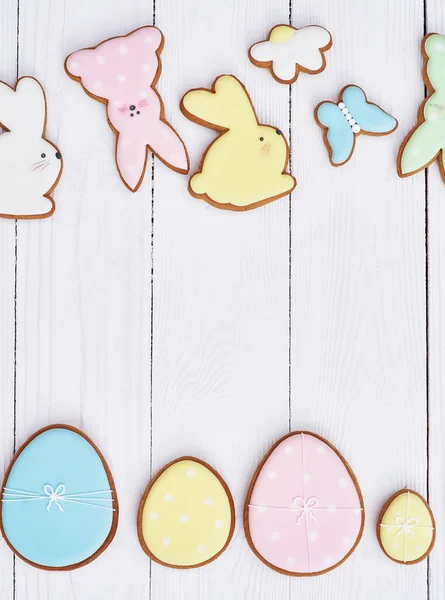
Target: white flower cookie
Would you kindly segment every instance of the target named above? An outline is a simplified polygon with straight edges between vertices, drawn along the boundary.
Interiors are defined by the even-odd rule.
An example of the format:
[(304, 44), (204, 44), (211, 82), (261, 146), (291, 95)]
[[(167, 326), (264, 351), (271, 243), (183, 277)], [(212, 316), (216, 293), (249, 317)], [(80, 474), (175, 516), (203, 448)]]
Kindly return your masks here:
[(311, 74), (317, 74), (323, 71), (326, 66), (325, 52), (332, 46), (332, 36), (325, 28), (315, 25), (297, 29), (288, 25), (277, 25), (270, 32), (267, 40), (256, 43), (249, 50), (249, 59), (256, 67), (268, 68), (276, 81), (286, 84), (294, 83), (297, 79), (300, 71)]

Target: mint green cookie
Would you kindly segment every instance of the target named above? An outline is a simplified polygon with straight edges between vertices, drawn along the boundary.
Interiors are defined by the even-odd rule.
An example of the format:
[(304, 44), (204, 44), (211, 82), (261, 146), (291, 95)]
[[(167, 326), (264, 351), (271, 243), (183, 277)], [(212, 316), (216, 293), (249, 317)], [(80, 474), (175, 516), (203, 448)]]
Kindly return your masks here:
[[(427, 60), (426, 69), (427, 83), (434, 91), (425, 104), (423, 112), (424, 120), (409, 135), (400, 158), (400, 175), (405, 176), (413, 174), (425, 168), (439, 155), (440, 151), (445, 149), (445, 37), (438, 34), (432, 34), (425, 37), (423, 45)], [(442, 153), (441, 162), (441, 171), (445, 173), (444, 157)]]

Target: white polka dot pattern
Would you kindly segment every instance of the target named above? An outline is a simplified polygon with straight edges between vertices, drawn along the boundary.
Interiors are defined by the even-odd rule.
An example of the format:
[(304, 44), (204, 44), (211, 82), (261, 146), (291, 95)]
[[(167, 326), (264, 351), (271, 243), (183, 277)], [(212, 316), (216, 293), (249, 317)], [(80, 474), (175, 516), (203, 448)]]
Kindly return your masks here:
[[(250, 496), (246, 500), (248, 507), (246, 524), (249, 542), (264, 561), (279, 570), (292, 574), (316, 574), (334, 568), (340, 564), (360, 539), (364, 514), (361, 497), (358, 486), (342, 457), (323, 439), (308, 433), (295, 433), (279, 442), (268, 455), (261, 469), (256, 474), (252, 483)], [(276, 475), (270, 479), (270, 472)]]
[(165, 468), (150, 484), (141, 504), (139, 526), (139, 534), (143, 541), (143, 549), (155, 560), (171, 566), (198, 566), (211, 560), (219, 554), (231, 538), (234, 524), (233, 503), (219, 477), (206, 465), (193, 459), (181, 459)]

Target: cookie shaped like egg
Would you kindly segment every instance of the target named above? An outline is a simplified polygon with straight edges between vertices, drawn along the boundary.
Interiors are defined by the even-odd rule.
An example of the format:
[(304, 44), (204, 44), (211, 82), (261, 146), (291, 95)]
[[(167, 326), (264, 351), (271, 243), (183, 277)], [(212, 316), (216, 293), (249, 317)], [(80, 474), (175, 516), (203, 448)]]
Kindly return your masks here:
[(113, 480), (104, 459), (90, 440), (80, 431), (69, 426), (57, 425), (39, 431), (22, 446), (13, 460), (3, 481), (0, 525), (3, 536), (14, 553), (33, 566), (46, 570), (72, 570), (92, 561), (106, 549), (113, 539), (117, 528), (118, 516), (118, 504)]
[(138, 533), (141, 546), (148, 556), (160, 564), (174, 568), (195, 568), (215, 560), (228, 546), (233, 535), (235, 518), (233, 500), (229, 489), (217, 472), (204, 462), (192, 457), (183, 457), (169, 464), (160, 471), (150, 483), (142, 499), (138, 516)]
[(349, 466), (337, 450), (321, 437), (309, 432), (297, 432), (286, 436), (277, 442), (263, 460), (253, 478), (246, 498), (244, 520), (246, 534), (249, 545), (258, 558), (272, 569), (284, 574), (294, 576), (310, 576), (319, 575), (337, 567), (352, 553), (360, 541), (364, 524), (364, 514), (363, 501), (359, 486)]
[(379, 543), (384, 553), (393, 561), (403, 564), (414, 564), (420, 562), (430, 554), (435, 542), (435, 524), (433, 515), (425, 499), (412, 490), (404, 489), (394, 494), (385, 504), (379, 516), (377, 527), (377, 535)]

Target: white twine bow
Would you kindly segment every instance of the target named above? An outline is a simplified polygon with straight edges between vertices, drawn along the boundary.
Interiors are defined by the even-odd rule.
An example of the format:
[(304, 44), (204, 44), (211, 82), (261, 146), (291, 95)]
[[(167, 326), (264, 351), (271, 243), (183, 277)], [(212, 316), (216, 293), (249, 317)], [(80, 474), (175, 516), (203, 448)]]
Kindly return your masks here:
[(44, 494), (41, 494), (26, 490), (5, 487), (2, 496), (2, 502), (48, 501), (46, 508), (49, 513), (54, 504), (61, 512), (66, 513), (61, 503), (70, 503), (79, 504), (85, 506), (114, 511), (117, 510), (112, 506), (114, 499), (112, 498), (113, 490), (109, 489), (96, 491), (71, 494), (66, 494), (66, 486), (62, 484), (57, 485), (55, 489), (51, 484), (45, 484), (43, 487)]
[(310, 517), (315, 523), (316, 519), (312, 511), (316, 508), (319, 502), (316, 497), (310, 497), (306, 500), (302, 497), (296, 497), (293, 501), (294, 507), (302, 512), (297, 519), (296, 523), (297, 525), (300, 523), (301, 519)]
[[(306, 490), (305, 479), (303, 475), (302, 482), (302, 490), (303, 496), (298, 496), (293, 499), (293, 504), (288, 506), (269, 506), (266, 504), (249, 504), (249, 508), (257, 510), (261, 513), (268, 510), (281, 511), (292, 511), (299, 510), (301, 512), (294, 525), (298, 525), (303, 518), (307, 543), (307, 550), (309, 566), (309, 573), (312, 573), (312, 564), (311, 541), (309, 526), (309, 517), (313, 522), (317, 521), (312, 511), (319, 511), (331, 513), (336, 513), (337, 511), (354, 512), (358, 511), (361, 515), (364, 508), (352, 506), (350, 507), (345, 506), (341, 507), (327, 506), (320, 506), (318, 498), (314, 496), (306, 497)], [(305, 438), (304, 433), (301, 433), (302, 446), (301, 469), (304, 474), (305, 471)]]
[(59, 502), (64, 500), (65, 487), (63, 484), (59, 484), (55, 490), (51, 485), (46, 484), (43, 489), (44, 489), (45, 494), (49, 497), (49, 501), (47, 507), (47, 511), (50, 511), (52, 504), (55, 504), (61, 512), (65, 512)]
[(405, 520), (400, 513), (397, 513), (396, 519), (395, 519), (397, 527), (400, 527), (395, 537), (399, 537), (403, 532), (406, 535), (411, 535), (415, 538), (415, 534), (412, 528), (417, 526), (418, 522), (418, 517), (412, 517)]
[(394, 528), (398, 529), (394, 537), (396, 538), (405, 533), (403, 540), (403, 562), (407, 563), (407, 538), (409, 534), (416, 538), (416, 536), (413, 529), (429, 530), (434, 531), (434, 526), (424, 526), (418, 525), (419, 520), (417, 516), (409, 517), (411, 494), (408, 490), (407, 495), (407, 502), (406, 506), (405, 517), (402, 516), (400, 512), (396, 513), (395, 524), (389, 523), (380, 523), (380, 528), (386, 528), (390, 531)]

